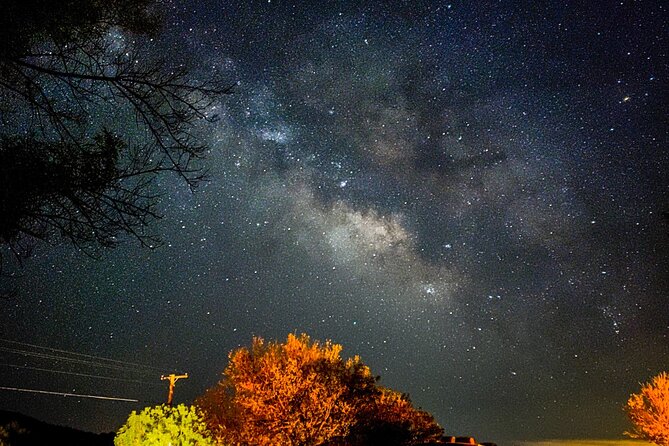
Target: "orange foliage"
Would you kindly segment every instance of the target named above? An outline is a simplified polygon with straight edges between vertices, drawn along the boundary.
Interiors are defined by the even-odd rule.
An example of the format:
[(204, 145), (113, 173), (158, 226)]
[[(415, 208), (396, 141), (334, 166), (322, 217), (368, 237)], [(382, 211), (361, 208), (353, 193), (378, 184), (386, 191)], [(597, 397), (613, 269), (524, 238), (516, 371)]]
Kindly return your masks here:
[(242, 348), (230, 353), (230, 362), (224, 373), (224, 379), (197, 402), (210, 416), (212, 427), (225, 442), (258, 445), (320, 445), (333, 438), (346, 436), (355, 421), (358, 408), (355, 396), (360, 393), (371, 392), (375, 383), (368, 368), (356, 357), (344, 361), (340, 356), (342, 347), (336, 344), (312, 342), (307, 335), (296, 336), (291, 334), (283, 344), (276, 342), (266, 343), (262, 338), (254, 338), (251, 349)]
[(663, 372), (654, 377), (652, 381), (643, 385), (640, 393), (631, 395), (627, 403), (626, 411), (634, 426), (634, 432), (630, 433), (626, 432), (628, 436), (643, 439), (662, 446), (669, 446), (669, 375), (665, 372)]
[[(273, 445), (299, 446), (372, 444), (413, 444), (443, 432), (430, 415), (425, 412), (414, 409), (407, 397), (396, 392), (378, 387), (370, 371), (357, 356), (346, 360), (340, 357), (342, 347), (329, 341), (322, 343), (312, 340), (305, 334), (298, 336), (290, 334), (285, 343), (267, 342), (260, 338), (254, 338), (251, 348), (241, 348), (231, 352), (229, 365), (224, 372), (223, 380), (195, 402), (203, 409), (210, 428), (223, 444), (264, 446)], [(401, 443), (371, 442), (371, 438), (388, 432), (388, 427), (402, 433), (406, 441)]]

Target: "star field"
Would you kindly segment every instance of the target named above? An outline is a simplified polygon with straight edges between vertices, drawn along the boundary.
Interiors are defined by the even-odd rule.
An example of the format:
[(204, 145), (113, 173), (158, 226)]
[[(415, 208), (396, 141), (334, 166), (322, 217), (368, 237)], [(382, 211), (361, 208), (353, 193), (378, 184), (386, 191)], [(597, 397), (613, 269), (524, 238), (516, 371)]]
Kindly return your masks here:
[[(359, 354), (385, 385), (410, 394), (414, 403), (433, 414), (447, 432), (498, 442), (553, 438), (619, 438), (628, 427), (621, 407), (640, 382), (667, 368), (669, 357), (668, 263), (667, 178), (667, 6), (655, 1), (573, 2), (287, 2), (281, 1), (223, 2), (166, 1), (168, 27), (156, 45), (240, 82), (233, 94), (211, 108), (215, 122), (199, 130), (212, 149), (205, 162), (211, 180), (192, 193), (178, 178), (161, 178), (163, 219), (150, 227), (164, 242), (151, 251), (129, 242), (95, 260), (67, 245), (43, 246), (6, 282), (19, 291), (16, 299), (1, 302), (0, 325), (5, 338), (189, 372), (192, 378), (178, 384), (176, 400), (190, 401), (218, 380), (230, 350), (249, 343), (253, 335), (280, 339), (293, 330), (343, 344), (345, 355)], [(137, 406), (0, 394), (0, 408), (21, 411), (41, 419), (96, 431), (117, 429), (132, 409), (162, 401), (164, 390), (158, 378), (154, 387), (76, 381), (78, 387), (141, 398)], [(68, 380), (22, 371), (22, 385), (46, 388), (76, 386)], [(16, 370), (1, 369), (2, 382), (20, 382)]]

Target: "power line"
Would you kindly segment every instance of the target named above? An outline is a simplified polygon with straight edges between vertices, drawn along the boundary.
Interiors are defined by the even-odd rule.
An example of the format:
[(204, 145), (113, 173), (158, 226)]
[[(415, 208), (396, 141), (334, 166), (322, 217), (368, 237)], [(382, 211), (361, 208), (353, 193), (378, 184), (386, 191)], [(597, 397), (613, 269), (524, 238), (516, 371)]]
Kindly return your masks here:
[(131, 367), (112, 364), (108, 364), (82, 359), (72, 358), (64, 356), (53, 355), (46, 353), (36, 352), (28, 350), (22, 350), (5, 347), (0, 347), (0, 351), (18, 354), (44, 359), (48, 359), (57, 361), (61, 361), (84, 365), (88, 365), (94, 367), (105, 368), (113, 370), (126, 371), (131, 371), (144, 374), (151, 374), (154, 373), (147, 370), (138, 370)]
[(0, 390), (5, 390), (32, 393), (44, 394), (61, 396), (68, 397), (89, 398), (93, 399), (108, 400), (116, 401), (135, 402), (139, 402), (139, 400), (126, 398), (105, 396), (70, 393), (30, 389), (11, 387), (0, 386)]
[(89, 374), (59, 370), (26, 366), (14, 364), (1, 363), (0, 366), (5, 366), (14, 368), (18, 368), (31, 370), (48, 372), (78, 376), (84, 377), (97, 378), (102, 379), (136, 383), (145, 384), (158, 386), (160, 384), (157, 383), (146, 381), (114, 377), (106, 376)]
[(138, 367), (160, 371), (166, 370), (161, 368), (125, 361), (117, 360), (109, 358), (86, 354), (50, 347), (43, 346), (1, 338), (0, 341), (12, 344), (21, 345), (21, 346), (48, 350), (55, 352), (92, 359), (100, 361), (105, 361), (134, 367)]

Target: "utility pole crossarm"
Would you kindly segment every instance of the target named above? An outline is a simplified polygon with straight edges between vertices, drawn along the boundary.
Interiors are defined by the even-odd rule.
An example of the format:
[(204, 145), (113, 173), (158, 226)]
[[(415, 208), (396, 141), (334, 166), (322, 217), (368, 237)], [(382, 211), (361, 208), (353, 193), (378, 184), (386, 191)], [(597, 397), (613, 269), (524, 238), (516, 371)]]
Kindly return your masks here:
[(169, 382), (168, 398), (167, 403), (170, 407), (172, 404), (173, 396), (174, 392), (174, 388), (177, 380), (182, 379), (188, 378), (188, 374), (187, 373), (180, 375), (173, 374), (167, 375), (161, 375), (161, 380), (168, 380)]

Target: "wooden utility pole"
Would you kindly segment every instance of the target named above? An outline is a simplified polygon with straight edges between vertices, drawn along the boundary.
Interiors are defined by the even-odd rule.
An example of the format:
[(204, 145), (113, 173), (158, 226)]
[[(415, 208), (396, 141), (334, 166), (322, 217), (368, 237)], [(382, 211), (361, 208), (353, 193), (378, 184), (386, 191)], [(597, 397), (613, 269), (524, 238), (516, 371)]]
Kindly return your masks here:
[(182, 375), (169, 374), (171, 375), (162, 375), (160, 380), (169, 380), (169, 387), (167, 403), (170, 407), (172, 405), (174, 390), (175, 385), (176, 381), (182, 378), (188, 378), (188, 374), (186, 373)]

